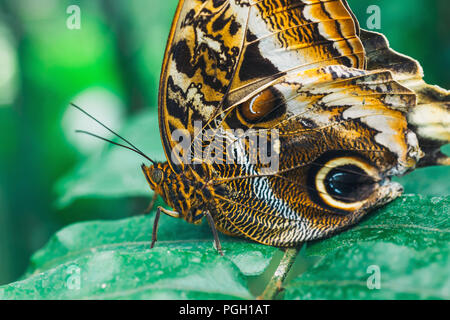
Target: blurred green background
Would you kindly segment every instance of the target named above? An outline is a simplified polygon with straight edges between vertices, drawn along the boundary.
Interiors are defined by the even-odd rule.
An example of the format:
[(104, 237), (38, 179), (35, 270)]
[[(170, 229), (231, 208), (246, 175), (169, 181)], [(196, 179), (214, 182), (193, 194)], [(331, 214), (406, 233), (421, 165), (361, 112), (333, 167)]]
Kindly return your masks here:
[[(142, 196), (127, 197), (81, 198), (65, 206), (57, 205), (58, 195), (55, 185), (78, 165), (103, 148), (104, 143), (74, 134), (75, 129), (83, 128), (105, 134), (83, 116), (67, 106), (73, 100), (116, 129), (122, 128), (128, 117), (144, 110), (157, 109), (157, 92), (163, 53), (177, 0), (83, 0), (0, 0), (0, 285), (15, 280), (24, 272), (31, 254), (43, 245), (55, 231), (73, 222), (94, 219), (115, 219), (141, 213), (149, 200)], [(381, 9), (381, 31), (389, 38), (392, 48), (419, 60), (424, 68), (427, 82), (450, 89), (450, 0), (350, 0), (350, 4), (364, 28), (370, 15), (366, 9), (371, 5), (378, 5)], [(429, 195), (446, 195), (450, 193), (448, 181), (450, 177), (448, 168), (431, 168), (415, 172), (404, 180), (407, 192), (418, 192)], [(66, 11), (71, 4), (81, 7), (81, 30), (70, 30), (65, 24), (70, 15)], [(152, 135), (147, 139), (159, 144), (159, 131), (153, 121)]]

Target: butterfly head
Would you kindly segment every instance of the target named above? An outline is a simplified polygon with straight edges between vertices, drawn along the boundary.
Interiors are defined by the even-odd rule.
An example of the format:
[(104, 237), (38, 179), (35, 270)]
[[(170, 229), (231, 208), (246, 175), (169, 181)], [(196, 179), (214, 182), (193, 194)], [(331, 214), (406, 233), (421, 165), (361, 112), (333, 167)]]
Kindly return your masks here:
[(163, 164), (161, 163), (156, 163), (149, 166), (147, 166), (144, 164), (141, 165), (142, 170), (144, 174), (151, 189), (157, 192), (161, 187), (162, 184), (165, 179), (165, 169)]

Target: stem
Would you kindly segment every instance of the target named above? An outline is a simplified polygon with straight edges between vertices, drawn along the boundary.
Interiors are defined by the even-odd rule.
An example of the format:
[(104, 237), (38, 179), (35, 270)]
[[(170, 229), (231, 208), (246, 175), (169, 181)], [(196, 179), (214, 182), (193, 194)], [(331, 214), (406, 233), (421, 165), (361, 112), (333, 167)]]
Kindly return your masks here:
[(285, 249), (285, 253), (271, 279), (266, 287), (264, 291), (257, 299), (260, 300), (271, 300), (275, 299), (278, 294), (283, 290), (282, 286), (285, 279), (295, 261), (298, 254), (303, 244), (295, 248), (291, 248)]

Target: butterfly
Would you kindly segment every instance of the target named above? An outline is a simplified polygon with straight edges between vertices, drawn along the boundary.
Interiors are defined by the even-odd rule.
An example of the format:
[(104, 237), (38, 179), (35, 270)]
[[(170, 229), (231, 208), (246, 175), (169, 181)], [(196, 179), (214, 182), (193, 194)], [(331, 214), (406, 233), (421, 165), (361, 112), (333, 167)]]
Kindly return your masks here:
[[(141, 166), (150, 187), (172, 210), (158, 207), (153, 228), (152, 248), (157, 240), (157, 227), (161, 213), (196, 224), (206, 219), (212, 230), (217, 251), (222, 252), (217, 231), (233, 236), (242, 237), (271, 246), (292, 247), (304, 242), (328, 237), (353, 225), (373, 209), (392, 201), (402, 193), (402, 186), (390, 180), (392, 176), (404, 175), (418, 167), (433, 165), (450, 165), (450, 160), (438, 150), (450, 141), (448, 118), (450, 102), (449, 91), (424, 83), (422, 69), (417, 61), (393, 51), (382, 34), (363, 30), (345, 0), (181, 0), (177, 8), (168, 41), (161, 73), (159, 92), (159, 128), (167, 162), (157, 163), (146, 156), (153, 164)], [(125, 140), (131, 149), (145, 156), (140, 150)]]

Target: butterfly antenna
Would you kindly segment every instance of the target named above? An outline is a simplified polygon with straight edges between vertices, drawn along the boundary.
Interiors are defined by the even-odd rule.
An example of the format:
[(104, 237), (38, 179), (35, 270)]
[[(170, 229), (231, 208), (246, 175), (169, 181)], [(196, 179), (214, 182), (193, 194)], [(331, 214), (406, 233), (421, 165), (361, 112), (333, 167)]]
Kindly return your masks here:
[(82, 108), (73, 103), (69, 103), (77, 109), (96, 122), (107, 130), (120, 139), (130, 146), (130, 147), (117, 143), (102, 137), (86, 131), (80, 130), (76, 130), (76, 132), (86, 134), (99, 139), (110, 143), (133, 151), (137, 153), (145, 158), (154, 164), (156, 164), (156, 162), (146, 155), (139, 149), (134, 145), (126, 139), (121, 136), (117, 133), (101, 122)]

